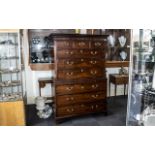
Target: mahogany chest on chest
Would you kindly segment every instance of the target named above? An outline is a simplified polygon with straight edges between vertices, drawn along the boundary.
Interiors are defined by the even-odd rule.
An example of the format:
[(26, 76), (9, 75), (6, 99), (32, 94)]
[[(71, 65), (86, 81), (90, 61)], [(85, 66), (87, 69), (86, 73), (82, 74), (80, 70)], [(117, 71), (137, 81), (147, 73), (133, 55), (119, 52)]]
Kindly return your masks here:
[(55, 68), (55, 82), (54, 80), (55, 88), (55, 103), (54, 107), (55, 115), (56, 120), (69, 117), (80, 115), (95, 113), (102, 112), (106, 113), (107, 109), (106, 102), (107, 87), (107, 83), (105, 69), (105, 54), (107, 46), (106, 39), (107, 36), (91, 35), (62, 35), (54, 37), (54, 46)]

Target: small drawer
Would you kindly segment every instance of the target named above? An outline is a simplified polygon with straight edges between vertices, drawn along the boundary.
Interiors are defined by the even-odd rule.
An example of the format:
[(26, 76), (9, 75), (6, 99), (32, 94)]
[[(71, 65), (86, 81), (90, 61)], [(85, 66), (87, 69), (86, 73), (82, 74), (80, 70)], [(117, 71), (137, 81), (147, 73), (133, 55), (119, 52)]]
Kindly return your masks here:
[(72, 43), (72, 47), (76, 49), (89, 49), (90, 47), (90, 42), (88, 41), (73, 41)]
[(83, 93), (97, 91), (105, 91), (106, 89), (106, 80), (102, 80), (104, 81), (98, 82), (87, 83), (77, 84), (71, 84), (61, 85), (57, 85), (55, 89), (56, 89), (56, 94), (59, 95), (72, 94), (79, 93)]
[(105, 60), (99, 59), (90, 59), (83, 58), (79, 59), (58, 59), (57, 67), (60, 69), (60, 68), (65, 69), (63, 68), (70, 69), (74, 68), (89, 67), (99, 67), (104, 68), (105, 66)]
[(91, 47), (94, 48), (105, 48), (106, 47), (106, 43), (103, 39), (103, 41), (92, 41), (91, 43)]
[(122, 76), (119, 77), (115, 79), (117, 81), (114, 83), (119, 84), (128, 84), (128, 77), (122, 77), (124, 76), (120, 77)]
[(101, 77), (105, 77), (105, 72), (103, 68), (80, 68), (76, 69), (64, 70), (59, 70), (57, 71), (57, 75), (56, 75), (58, 80), (72, 80), (84, 78), (94, 78)]
[(57, 49), (61, 49), (62, 47), (62, 49), (67, 48), (72, 48), (72, 42), (68, 41), (57, 41), (56, 44)]
[(106, 98), (106, 94), (103, 90), (102, 92), (96, 92), (88, 93), (78, 94), (68, 95), (56, 96), (57, 104), (59, 106), (63, 106), (73, 104), (82, 103), (86, 103), (100, 100), (104, 100)]

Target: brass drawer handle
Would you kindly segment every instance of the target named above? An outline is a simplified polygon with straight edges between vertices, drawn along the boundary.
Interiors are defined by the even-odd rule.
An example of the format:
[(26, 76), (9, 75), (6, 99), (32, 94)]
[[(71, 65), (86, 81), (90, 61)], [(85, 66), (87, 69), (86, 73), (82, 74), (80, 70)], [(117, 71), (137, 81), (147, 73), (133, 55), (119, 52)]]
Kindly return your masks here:
[(94, 72), (92, 69), (90, 73), (93, 75), (96, 75), (97, 73), (96, 69)]
[(96, 108), (98, 108), (98, 105), (96, 105)]
[(81, 69), (81, 72), (84, 72), (84, 69)]
[(82, 107), (84, 107), (83, 103), (81, 106)]
[(82, 85), (81, 88), (82, 89), (86, 88)]
[(87, 44), (84, 42), (79, 42), (79, 46), (85, 46)]
[(66, 90), (71, 91), (73, 88), (74, 87), (67, 87)]
[(73, 65), (75, 63), (72, 61), (67, 61), (66, 64), (69, 65)]
[(94, 108), (93, 104), (91, 107), (92, 111)]
[(81, 59), (81, 62), (85, 61), (83, 60), (85, 59)]
[(91, 55), (95, 55), (99, 52), (96, 51), (91, 51)]
[(91, 97), (96, 99), (96, 97), (97, 99), (99, 95), (92, 95)]
[(70, 112), (70, 109), (66, 109), (67, 112)]
[(73, 54), (73, 51), (66, 51), (66, 54), (71, 55)]
[(98, 88), (98, 84), (94, 84), (93, 83), (92, 88)]
[(67, 72), (66, 75), (68, 76), (72, 76), (73, 74), (73, 72)]
[(103, 45), (99, 42), (95, 42), (95, 46), (100, 46)]
[(96, 64), (98, 62), (96, 61), (90, 61), (91, 64)]
[(69, 108), (65, 110), (68, 112), (73, 112), (74, 110), (74, 108), (70, 109)]
[(83, 50), (80, 50), (80, 53), (83, 54)]
[(63, 43), (65, 46), (69, 46), (69, 43), (67, 42), (63, 42)]
[(75, 99), (73, 97), (69, 97), (65, 99), (68, 101), (73, 101)]

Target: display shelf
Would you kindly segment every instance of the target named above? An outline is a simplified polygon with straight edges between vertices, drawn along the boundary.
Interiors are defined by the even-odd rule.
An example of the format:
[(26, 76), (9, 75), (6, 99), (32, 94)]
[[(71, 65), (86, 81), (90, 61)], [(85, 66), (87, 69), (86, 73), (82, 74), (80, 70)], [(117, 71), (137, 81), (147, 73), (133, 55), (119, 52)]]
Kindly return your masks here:
[(45, 63), (41, 64), (29, 64), (31, 69), (31, 70), (38, 71), (44, 71), (42, 70), (46, 71), (54, 69), (54, 63), (50, 64), (46, 64)]
[(105, 65), (106, 65), (107, 68), (111, 68), (120, 67), (124, 66), (122, 67), (129, 67), (129, 61), (106, 61)]
[(7, 74), (16, 73), (20, 73), (22, 71), (19, 69), (2, 69), (4, 70), (0, 70), (0, 74)]

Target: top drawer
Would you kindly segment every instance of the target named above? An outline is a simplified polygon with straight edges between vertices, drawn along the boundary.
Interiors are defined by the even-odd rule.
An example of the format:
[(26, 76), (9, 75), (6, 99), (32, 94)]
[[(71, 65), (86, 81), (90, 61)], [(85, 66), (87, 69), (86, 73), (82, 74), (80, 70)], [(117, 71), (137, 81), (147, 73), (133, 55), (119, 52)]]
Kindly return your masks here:
[(91, 42), (89, 41), (85, 41), (81, 40), (83, 41), (78, 40), (80, 41), (76, 41), (72, 40), (74, 41), (57, 41), (56, 44), (57, 49), (87, 49), (91, 47)]
[(56, 41), (56, 45), (57, 49), (85, 49), (96, 48), (94, 49), (98, 48), (102, 48), (106, 47), (107, 43), (106, 41), (102, 40), (65, 40), (63, 41)]

